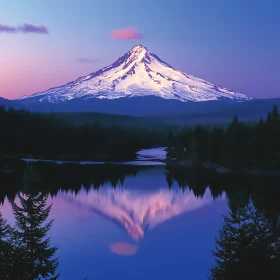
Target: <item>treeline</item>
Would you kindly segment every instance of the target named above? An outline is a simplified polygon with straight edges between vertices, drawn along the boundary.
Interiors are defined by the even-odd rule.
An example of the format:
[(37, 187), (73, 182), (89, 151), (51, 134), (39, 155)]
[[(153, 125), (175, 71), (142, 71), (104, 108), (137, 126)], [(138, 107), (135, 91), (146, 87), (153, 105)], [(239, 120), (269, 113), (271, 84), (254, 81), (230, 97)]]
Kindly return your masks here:
[(117, 160), (132, 159), (135, 153), (141, 148), (160, 145), (164, 141), (164, 137), (158, 133), (146, 130), (127, 129), (116, 125), (108, 126), (102, 126), (97, 123), (87, 123), (77, 126), (68, 121), (58, 118), (55, 113), (47, 114), (31, 113), (25, 110), (21, 110), (17, 111), (12, 108), (5, 110), (4, 106), (0, 106), (0, 127), (1, 131), (0, 144), (0, 155), (17, 155), (74, 159), (113, 160)]
[(226, 130), (215, 128), (211, 130), (204, 128), (199, 125), (193, 129), (184, 129), (175, 135), (169, 131), (168, 142), (168, 151), (167, 156), (171, 159), (190, 160), (198, 164), (209, 162), (231, 168), (234, 170), (247, 169), (265, 169), (272, 170), (279, 169), (280, 165), (280, 122), (279, 111), (276, 104), (272, 111), (268, 113), (266, 120), (261, 119), (256, 125), (247, 125), (238, 120), (238, 116), (234, 116), (233, 120)]
[[(69, 164), (37, 163), (36, 164), (36, 170), (40, 177), (39, 185), (41, 190), (53, 196), (56, 196), (58, 192), (63, 191), (67, 192), (78, 193), (81, 189), (81, 185), (87, 191), (93, 188), (97, 189), (105, 185), (109, 185), (115, 188), (122, 185), (127, 176), (136, 176), (139, 170), (139, 166), (118, 164), (112, 165), (108, 164), (85, 165)], [(12, 165), (15, 168), (14, 172), (8, 173), (0, 172), (0, 206), (6, 198), (11, 202), (15, 200), (16, 195), (21, 191), (22, 186), (21, 181), (27, 164), (22, 161), (18, 161)]]

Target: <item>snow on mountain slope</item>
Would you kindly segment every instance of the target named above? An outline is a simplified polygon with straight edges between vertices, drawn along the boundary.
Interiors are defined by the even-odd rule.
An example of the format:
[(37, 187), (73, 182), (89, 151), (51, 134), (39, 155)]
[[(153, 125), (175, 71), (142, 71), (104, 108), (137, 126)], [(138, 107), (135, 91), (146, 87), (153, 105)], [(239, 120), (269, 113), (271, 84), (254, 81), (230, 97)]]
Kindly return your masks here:
[(208, 82), (176, 70), (171, 66), (163, 61), (157, 56), (141, 45), (137, 45), (111, 65), (78, 79), (63, 86), (52, 88), (44, 92), (37, 93), (30, 96), (25, 96), (21, 98), (23, 100), (55, 103), (59, 103), (77, 98), (85, 98), (114, 99), (118, 98), (140, 96), (155, 96), (167, 99), (174, 99), (182, 101), (192, 101), (196, 102), (203, 101), (218, 100), (224, 98), (235, 100), (249, 100), (253, 98), (225, 88), (216, 86)]

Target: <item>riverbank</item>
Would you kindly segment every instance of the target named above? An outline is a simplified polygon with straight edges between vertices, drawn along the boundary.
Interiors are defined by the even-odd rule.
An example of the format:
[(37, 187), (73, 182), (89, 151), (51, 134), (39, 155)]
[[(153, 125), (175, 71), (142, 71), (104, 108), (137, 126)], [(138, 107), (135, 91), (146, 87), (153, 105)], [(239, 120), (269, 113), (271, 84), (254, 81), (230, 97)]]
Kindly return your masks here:
[(143, 165), (150, 166), (161, 165), (165, 165), (166, 153), (165, 151), (166, 147), (155, 147), (157, 148), (141, 149), (133, 154), (106, 156), (100, 156), (93, 159), (91, 157), (69, 156), (50, 157), (42, 156), (40, 157), (20, 155), (14, 156), (4, 156), (0, 157), (0, 172), (7, 172), (7, 170), (14, 170), (19, 163), (23, 164), (27, 162), (40, 163), (65, 164), (88, 165), (113, 164), (122, 165)]
[(16, 160), (29, 159), (30, 161), (34, 160), (44, 160), (49, 161), (47, 160), (70, 161), (100, 161), (104, 162), (108, 161), (123, 161), (134, 160), (136, 157), (137, 152), (129, 154), (115, 154), (111, 155), (105, 154), (98, 154), (94, 156), (77, 155), (73, 155), (69, 154), (69, 155), (64, 154), (48, 156), (46, 155), (35, 155), (33, 156), (25, 154), (13, 155), (4, 155), (0, 156), (0, 163), (3, 162), (7, 162)]
[(188, 168), (202, 168), (210, 170), (214, 172), (220, 173), (223, 174), (240, 174), (257, 176), (261, 175), (262, 176), (280, 176), (280, 171), (273, 171), (257, 169), (247, 169), (242, 170), (242, 169), (238, 170), (234, 170), (228, 167), (223, 166), (209, 162), (205, 162), (200, 164), (194, 163), (193, 161), (189, 160), (168, 159), (167, 160), (166, 158), (165, 162), (167, 165), (175, 167)]

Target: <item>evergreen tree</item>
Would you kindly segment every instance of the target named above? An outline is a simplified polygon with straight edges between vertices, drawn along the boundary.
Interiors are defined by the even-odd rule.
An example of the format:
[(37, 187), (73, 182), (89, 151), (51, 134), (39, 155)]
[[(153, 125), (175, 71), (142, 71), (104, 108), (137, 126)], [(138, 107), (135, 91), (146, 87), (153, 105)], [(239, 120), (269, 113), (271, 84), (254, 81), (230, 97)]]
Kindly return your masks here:
[(216, 266), (210, 269), (211, 276), (208, 278), (213, 280), (222, 279), (241, 279), (237, 277), (239, 277), (241, 272), (240, 269), (240, 265), (242, 268), (242, 263), (245, 259), (246, 254), (246, 250), (250, 242), (249, 240), (250, 238), (248, 234), (248, 226), (246, 222), (249, 219), (247, 207), (241, 207), (234, 211), (231, 211), (228, 217), (226, 215), (224, 218), (224, 224), (221, 230), (219, 230), (219, 239), (217, 238), (215, 239), (216, 245), (216, 251), (212, 253), (215, 257)]
[(13, 248), (9, 242), (11, 231), (11, 229), (6, 220), (2, 217), (2, 213), (0, 211), (0, 275), (5, 279), (12, 279), (11, 277), (11, 273), (14, 267), (13, 266), (13, 261), (14, 263), (13, 256)]
[(280, 249), (279, 245), (280, 237), (279, 233), (273, 226), (263, 213), (259, 212), (250, 204), (246, 206), (242, 206), (230, 211), (229, 216), (224, 218), (224, 224), (219, 232), (219, 238), (216, 238), (216, 250), (212, 253), (215, 257), (216, 265), (210, 269), (210, 279), (216, 280), (221, 279), (279, 279), (280, 275)]
[(5, 241), (9, 235), (10, 231), (10, 227), (7, 223), (7, 222), (3, 217), (1, 211), (0, 213), (0, 241)]
[(274, 121), (278, 121), (279, 119), (279, 110), (276, 104), (275, 104), (271, 113), (271, 119)]
[(237, 116), (235, 114), (234, 117), (225, 134), (225, 154), (227, 155), (227, 159), (225, 161), (227, 166), (231, 167), (232, 169), (236, 169), (239, 167), (241, 151), (241, 147), (240, 142), (241, 144), (240, 133), (240, 123)]
[(223, 141), (224, 134), (223, 130), (216, 128), (214, 128), (210, 134), (209, 139), (209, 160), (214, 163), (218, 164), (221, 163), (222, 159), (222, 155)]
[(38, 178), (33, 165), (29, 165), (25, 172), (24, 179), (24, 194), (17, 195), (20, 202), (18, 206), (15, 202), (12, 202), (13, 213), (14, 213), (16, 220), (16, 236), (19, 242), (20, 246), (24, 252), (24, 260), (25, 270), (23, 279), (57, 279), (59, 275), (55, 275), (56, 268), (58, 267), (58, 260), (53, 257), (58, 248), (50, 246), (50, 238), (46, 237), (53, 224), (53, 220), (48, 222), (46, 221), (49, 215), (52, 205), (46, 207), (46, 203), (48, 195), (38, 190), (35, 185)]
[(24, 260), (25, 256), (23, 251), (19, 244), (15, 230), (8, 225), (5, 219), (4, 220), (0, 212), (0, 274), (3, 280), (20, 280), (25, 279), (24, 277), (25, 265)]
[(253, 206), (250, 210), (250, 214), (252, 219), (252, 225), (250, 234), (252, 237), (252, 242), (251, 242), (248, 254), (249, 257), (252, 261), (249, 269), (254, 269), (256, 266), (260, 268), (259, 275), (262, 271), (265, 279), (268, 275), (280, 277), (280, 235), (279, 228), (275, 227), (270, 220), (266, 217), (264, 212), (258, 211)]
[(269, 112), (266, 119), (266, 123), (269, 124), (271, 122), (272, 118), (271, 112)]
[(174, 147), (175, 142), (174, 137), (174, 136), (171, 130), (169, 130), (168, 137), (168, 145), (170, 148)]

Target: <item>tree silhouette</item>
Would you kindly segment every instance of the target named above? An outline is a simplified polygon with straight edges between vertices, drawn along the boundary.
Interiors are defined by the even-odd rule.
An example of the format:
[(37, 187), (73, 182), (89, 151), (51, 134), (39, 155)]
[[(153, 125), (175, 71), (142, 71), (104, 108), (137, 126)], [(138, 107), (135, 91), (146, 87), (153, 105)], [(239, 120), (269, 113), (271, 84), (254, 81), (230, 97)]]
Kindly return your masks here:
[[(210, 166), (208, 162), (212, 163), (211, 166), (215, 168), (216, 165), (221, 165), (229, 168), (235, 171), (245, 171), (259, 169), (263, 172), (278, 173), (280, 166), (280, 151), (279, 147), (280, 137), (280, 115), (276, 104), (268, 115), (266, 121), (262, 119), (254, 125), (248, 125), (240, 121), (235, 114), (232, 121), (228, 127), (224, 130), (216, 128), (211, 129), (206, 129), (199, 125), (196, 128), (187, 130), (183, 129), (177, 135), (173, 135), (173, 139), (174, 145), (169, 144), (167, 151), (167, 157), (171, 159), (191, 160), (195, 166)], [(182, 153), (182, 146), (186, 152)]]
[(280, 275), (280, 248), (279, 244), (280, 240), (279, 230), (275, 228), (269, 220), (265, 217), (264, 213), (257, 211), (251, 203), (244, 206), (240, 206), (230, 211), (229, 215), (224, 217), (224, 223), (219, 233), (219, 237), (215, 239), (216, 244), (216, 248), (213, 254), (215, 258), (215, 266), (210, 269), (210, 274), (209, 279), (213, 280), (228, 279), (279, 279)]
[(16, 224), (15, 235), (24, 253), (24, 266), (25, 266), (23, 279), (47, 279), (57, 279), (59, 275), (55, 275), (55, 272), (58, 266), (58, 259), (54, 258), (54, 255), (58, 248), (50, 246), (50, 238), (47, 238), (47, 234), (51, 228), (54, 220), (47, 222), (47, 221), (52, 205), (47, 207), (46, 203), (48, 196), (45, 192), (39, 191), (36, 185), (38, 182), (39, 177), (33, 165), (29, 165), (25, 171), (23, 182), (24, 184), (24, 193), (18, 195), (19, 203), (12, 202), (12, 207), (16, 220)]
[(279, 110), (276, 104), (275, 104), (272, 110), (271, 115), (271, 119), (274, 121), (278, 121), (279, 119)]
[[(1, 129), (0, 146), (0, 156), (19, 156), (26, 157), (30, 156), (44, 158), (52, 158), (83, 160), (100, 160), (105, 161), (118, 160), (133, 160), (137, 151), (141, 148), (156, 146), (165, 146), (167, 141), (167, 135), (147, 128), (139, 129), (124, 127), (120, 125), (100, 125), (92, 121), (77, 125), (67, 120), (67, 117), (54, 113), (48, 114), (32, 113), (25, 110), (20, 110), (16, 111), (11, 108), (7, 110), (2, 106), (0, 109), (0, 125)], [(75, 115), (78, 119), (83, 114), (76, 113)], [(102, 116), (99, 120), (102, 121)]]
[(13, 261), (12, 247), (10, 243), (9, 242), (11, 231), (11, 229), (6, 220), (2, 217), (2, 213), (0, 211), (0, 275), (6, 275), (8, 279), (12, 279), (11, 276), (12, 271), (14, 267), (13, 268), (13, 264), (14, 260)]

